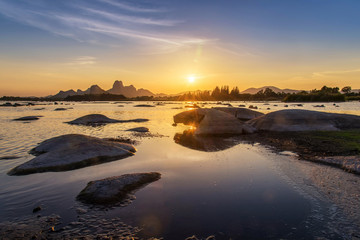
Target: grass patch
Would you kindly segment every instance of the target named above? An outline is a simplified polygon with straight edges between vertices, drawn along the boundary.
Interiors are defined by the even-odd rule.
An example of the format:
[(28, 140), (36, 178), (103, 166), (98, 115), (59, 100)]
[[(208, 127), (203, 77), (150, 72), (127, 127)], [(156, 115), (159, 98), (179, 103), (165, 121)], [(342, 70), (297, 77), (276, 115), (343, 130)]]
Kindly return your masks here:
[(322, 155), (355, 155), (360, 154), (360, 129), (350, 129), (352, 130), (332, 131), (316, 131), (298, 133), (299, 135), (293, 139), (300, 145), (302, 145), (308, 148), (314, 152), (323, 153)]

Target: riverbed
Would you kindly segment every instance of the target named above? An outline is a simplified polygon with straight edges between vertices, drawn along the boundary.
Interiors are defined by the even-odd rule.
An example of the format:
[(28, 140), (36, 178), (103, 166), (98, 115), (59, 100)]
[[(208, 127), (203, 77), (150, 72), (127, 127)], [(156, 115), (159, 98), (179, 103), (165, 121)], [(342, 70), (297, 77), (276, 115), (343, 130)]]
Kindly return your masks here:
[[(173, 115), (185, 110), (186, 102), (172, 102), (161, 104), (150, 102), (62, 103), (56, 104), (44, 102), (42, 106), (0, 107), (0, 157), (10, 156), (19, 158), (0, 160), (0, 222), (13, 222), (55, 214), (62, 218), (56, 227), (55, 232), (79, 221), (86, 225), (89, 220), (98, 222), (105, 221), (115, 224), (120, 222), (138, 229), (134, 236), (143, 239), (154, 237), (168, 239), (184, 239), (194, 235), (201, 239), (213, 235), (217, 239), (311, 239), (323, 237), (331, 239), (343, 239), (360, 238), (359, 176), (345, 172), (340, 169), (299, 160), (295, 155), (290, 153), (278, 154), (261, 145), (242, 142), (240, 138), (228, 138), (229, 147), (216, 151), (207, 152), (182, 146), (173, 141), (175, 134), (183, 132), (188, 126), (179, 125), (173, 126)], [(70, 171), (41, 173), (22, 176), (10, 176), (6, 173), (16, 166), (33, 158), (28, 151), (44, 140), (67, 133), (76, 133), (105, 138), (128, 138), (136, 141), (135, 146), (138, 150), (134, 156), (116, 161)], [(89, 181), (130, 173), (159, 171), (163, 176), (160, 180), (150, 184), (135, 193), (135, 199), (125, 205), (105, 209), (93, 208), (77, 201), (76, 197)], [(315, 110), (360, 115), (360, 102), (332, 103), (324, 103), (287, 104), (279, 102), (231, 102), (232, 105), (258, 106), (258, 110), (265, 113), (287, 108)], [(148, 118), (149, 122), (137, 123), (115, 123), (96, 127), (71, 125), (64, 123), (91, 113), (103, 114), (111, 118), (123, 120), (139, 118)], [(39, 120), (25, 122), (11, 121), (17, 117), (42, 115)], [(125, 130), (136, 127), (149, 127), (150, 133), (133, 133)], [(197, 103), (205, 107), (222, 106), (214, 102)], [(89, 225), (87, 235), (96, 237), (96, 230)], [(156, 107), (134, 107), (138, 104), (150, 104)], [(33, 213), (33, 209), (41, 205), (41, 211)], [(59, 107), (68, 109), (64, 111), (53, 111)]]

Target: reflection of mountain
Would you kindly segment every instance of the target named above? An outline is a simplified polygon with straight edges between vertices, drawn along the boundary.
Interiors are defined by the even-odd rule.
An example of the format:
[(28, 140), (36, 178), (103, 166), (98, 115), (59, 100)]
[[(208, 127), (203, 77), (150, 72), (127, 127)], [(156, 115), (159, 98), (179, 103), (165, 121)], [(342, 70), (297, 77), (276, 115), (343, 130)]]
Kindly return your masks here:
[(241, 92), (241, 94), (247, 93), (250, 94), (255, 94), (260, 91), (263, 90), (264, 92), (266, 88), (268, 88), (272, 90), (276, 93), (282, 93), (280, 92), (289, 93), (295, 93), (300, 92), (300, 90), (286, 89), (282, 89), (272, 86), (263, 86), (265, 87), (255, 88), (249, 88)]
[(97, 85), (93, 85), (89, 88), (87, 90), (83, 91), (79, 89), (75, 92), (73, 89), (66, 91), (61, 91), (57, 94), (50, 97), (56, 99), (63, 99), (69, 96), (79, 95), (83, 95), (88, 94), (95, 95), (107, 93), (117, 95), (123, 95), (126, 97), (130, 98), (144, 96), (154, 96), (154, 94), (150, 91), (146, 89), (140, 88), (141, 89), (137, 89), (132, 85), (128, 86), (124, 86), (122, 81), (120, 81), (116, 80), (114, 83), (112, 88), (106, 91), (102, 89)]
[(232, 138), (220, 137), (207, 137), (209, 136), (204, 137), (196, 136), (194, 135), (192, 130), (187, 130), (182, 133), (183, 134), (179, 133), (175, 134), (174, 139), (176, 143), (188, 148), (201, 151), (209, 152), (213, 152), (225, 150), (234, 146), (239, 144), (237, 143), (239, 143), (236, 139)]

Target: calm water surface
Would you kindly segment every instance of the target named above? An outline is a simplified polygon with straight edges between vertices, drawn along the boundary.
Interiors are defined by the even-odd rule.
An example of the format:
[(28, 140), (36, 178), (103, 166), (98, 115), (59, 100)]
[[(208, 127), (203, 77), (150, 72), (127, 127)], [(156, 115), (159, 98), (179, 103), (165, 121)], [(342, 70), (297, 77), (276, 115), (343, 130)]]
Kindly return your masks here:
[[(133, 106), (139, 103), (75, 103), (60, 106), (73, 108), (66, 111), (53, 111), (60, 105), (44, 105), (44, 110), (33, 110), (39, 106), (10, 108), (6, 107), (0, 108), (0, 156), (17, 156), (21, 158), (10, 160), (0, 160), (0, 221), (19, 219), (32, 214), (32, 209), (39, 205), (43, 206), (42, 215), (55, 213), (61, 215), (64, 225), (77, 219), (76, 208), (85, 206), (76, 201), (76, 196), (90, 181), (127, 173), (156, 171), (162, 173), (162, 178), (135, 193), (137, 199), (126, 207), (117, 207), (102, 213), (105, 218), (119, 217), (129, 224), (143, 227), (140, 237), (163, 237), (167, 239), (182, 239), (194, 235), (201, 237), (215, 235), (217, 239), (266, 238), (279, 238), (300, 239), (327, 236), (334, 239), (343, 237), (345, 233), (329, 232), (328, 222), (335, 221), (331, 211), (335, 205), (320, 193), (308, 188), (289, 175), (303, 176), (298, 167), (291, 166), (284, 170), (282, 162), (297, 161), (303, 167), (313, 167), (312, 163), (300, 162), (293, 157), (275, 154), (262, 146), (243, 143), (238, 139), (228, 139), (236, 142), (233, 147), (218, 152), (205, 152), (187, 148), (174, 142), (173, 136), (188, 128), (184, 126), (172, 127), (172, 116), (186, 109), (172, 109), (182, 107), (185, 103), (175, 103), (153, 108), (137, 108)], [(122, 160), (71, 171), (42, 173), (23, 176), (8, 176), (7, 172), (12, 168), (33, 158), (28, 151), (42, 141), (56, 136), (69, 133), (77, 133), (100, 137), (116, 137), (120, 136), (138, 140), (136, 155)], [(149, 118), (150, 122), (140, 123), (120, 123), (97, 127), (73, 126), (63, 123), (90, 113), (99, 113), (115, 119)], [(288, 108), (308, 109), (360, 115), (360, 102), (340, 103), (338, 108), (331, 103), (324, 103), (325, 108), (312, 107), (319, 104), (306, 104), (302, 107), (297, 107), (290, 104)], [(267, 112), (285, 108), (283, 103), (272, 103), (268, 105), (263, 103), (246, 103), (260, 107), (259, 111)], [(124, 130), (141, 126), (148, 127), (153, 135), (135, 135)], [(27, 123), (10, 120), (20, 117), (34, 115), (44, 116), (39, 120)], [(206, 107), (216, 106), (213, 102)], [(232, 105), (244, 104), (239, 102)], [(340, 210), (336, 214), (342, 214)]]

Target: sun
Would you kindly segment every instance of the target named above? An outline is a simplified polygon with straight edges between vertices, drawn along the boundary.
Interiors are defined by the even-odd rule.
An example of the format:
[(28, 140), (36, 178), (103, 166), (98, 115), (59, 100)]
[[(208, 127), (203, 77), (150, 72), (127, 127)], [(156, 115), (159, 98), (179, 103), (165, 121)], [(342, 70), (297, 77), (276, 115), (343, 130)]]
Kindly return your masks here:
[(187, 78), (188, 82), (190, 83), (194, 83), (196, 79), (197, 78), (193, 75), (189, 75)]

